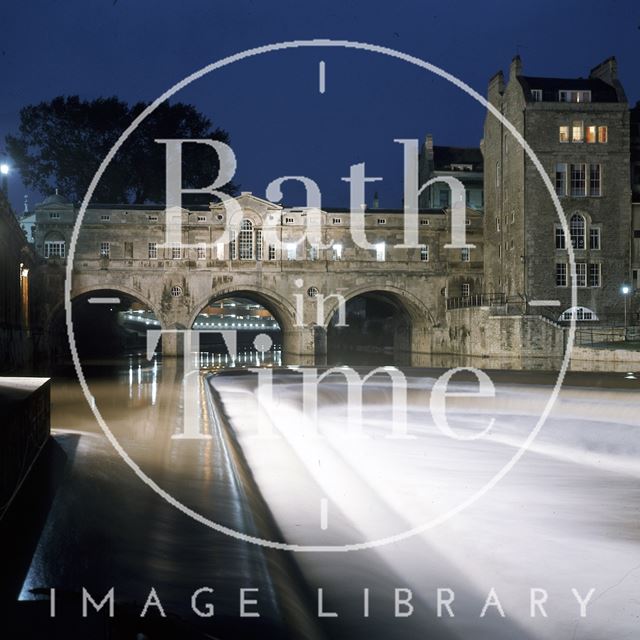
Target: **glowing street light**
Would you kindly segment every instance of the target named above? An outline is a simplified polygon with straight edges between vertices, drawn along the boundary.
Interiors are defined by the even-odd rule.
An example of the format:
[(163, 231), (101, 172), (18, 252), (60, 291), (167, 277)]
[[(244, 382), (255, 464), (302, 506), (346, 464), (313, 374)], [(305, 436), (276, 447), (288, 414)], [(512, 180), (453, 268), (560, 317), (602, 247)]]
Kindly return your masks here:
[(0, 174), (4, 175), (8, 175), (10, 168), (8, 164), (6, 163), (1, 163), (0, 166)]
[(5, 196), (8, 196), (8, 175), (10, 171), (10, 167), (8, 163), (2, 162), (0, 165), (1, 187), (2, 191), (4, 192)]
[(624, 320), (625, 336), (626, 340), (627, 322), (627, 297), (630, 291), (630, 287), (626, 284), (621, 286), (621, 292), (624, 298)]

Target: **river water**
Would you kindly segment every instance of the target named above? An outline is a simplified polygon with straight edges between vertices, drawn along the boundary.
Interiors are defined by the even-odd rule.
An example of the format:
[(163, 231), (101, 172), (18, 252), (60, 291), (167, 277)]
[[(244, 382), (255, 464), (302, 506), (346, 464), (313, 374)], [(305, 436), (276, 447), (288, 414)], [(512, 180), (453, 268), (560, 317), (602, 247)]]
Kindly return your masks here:
[[(77, 594), (83, 585), (101, 597), (113, 585), (117, 601), (139, 607), (154, 586), (166, 610), (221, 637), (241, 637), (270, 624), (277, 630), (281, 620), (300, 637), (313, 637), (315, 624), (330, 638), (446, 637), (499, 639), (633, 637), (640, 614), (640, 379), (626, 374), (569, 374), (546, 423), (508, 473), (503, 472), (528, 439), (548, 401), (555, 379), (554, 373), (487, 371), (496, 391), (492, 397), (475, 398), (476, 378), (459, 376), (447, 388), (462, 395), (447, 398), (448, 431), (435, 421), (430, 402), (443, 369), (404, 368), (407, 402), (406, 431), (394, 432), (394, 399), (388, 375), (381, 373), (365, 384), (359, 432), (351, 433), (344, 376), (335, 373), (319, 385), (316, 421), (304, 410), (300, 371), (275, 367), (269, 394), (255, 392), (257, 376), (240, 369), (268, 363), (249, 353), (230, 375), (223, 361), (207, 354), (200, 361), (214, 373), (202, 385), (198, 402), (204, 431), (214, 431), (212, 439), (186, 440), (171, 438), (181, 432), (185, 401), (178, 364), (173, 360), (148, 362), (138, 355), (119, 361), (94, 362), (84, 368), (95, 404), (120, 444), (144, 474), (185, 506), (231, 530), (301, 546), (299, 551), (267, 550), (212, 530), (176, 509), (147, 487), (119, 457), (100, 429), (77, 382), (70, 376), (55, 377), (52, 389), (52, 423), (56, 445), (66, 454), (66, 464), (21, 591), (21, 600), (36, 599), (32, 589), (51, 587)], [(235, 455), (217, 441), (209, 413), (209, 388), (219, 399), (220, 414), (250, 471), (247, 491), (230, 479)], [(238, 594), (241, 588), (256, 588), (262, 620), (238, 618)], [(191, 593), (203, 586), (215, 589), (206, 597), (217, 606), (214, 618), (205, 620), (191, 611)], [(323, 610), (336, 616), (317, 618), (317, 589), (322, 588)], [(266, 524), (257, 503), (264, 501), (276, 526)], [(545, 602), (531, 614), (532, 589)], [(577, 598), (585, 598), (593, 588), (583, 618)]]

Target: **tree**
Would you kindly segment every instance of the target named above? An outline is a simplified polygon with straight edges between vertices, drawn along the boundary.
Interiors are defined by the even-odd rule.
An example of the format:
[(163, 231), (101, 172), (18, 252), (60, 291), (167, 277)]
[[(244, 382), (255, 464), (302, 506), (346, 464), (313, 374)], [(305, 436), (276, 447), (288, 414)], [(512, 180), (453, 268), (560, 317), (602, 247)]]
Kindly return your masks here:
[[(77, 96), (59, 96), (48, 102), (21, 108), (18, 134), (6, 136), (7, 148), (26, 185), (43, 193), (51, 193), (55, 188), (76, 203), (83, 198), (93, 176), (110, 149), (127, 127), (149, 104), (141, 102), (131, 106), (115, 97), (83, 101)], [(228, 143), (230, 138), (224, 130), (212, 127), (211, 121), (190, 104), (164, 102), (143, 121), (117, 153), (94, 191), (93, 201), (105, 203), (165, 203), (165, 145), (153, 142), (161, 138), (212, 139)], [(184, 145), (183, 182), (185, 188), (199, 188), (211, 184), (217, 173), (219, 164), (215, 151), (206, 145)], [(212, 198), (188, 194), (183, 199), (188, 204)], [(230, 184), (220, 189), (233, 196), (237, 191), (237, 185)]]

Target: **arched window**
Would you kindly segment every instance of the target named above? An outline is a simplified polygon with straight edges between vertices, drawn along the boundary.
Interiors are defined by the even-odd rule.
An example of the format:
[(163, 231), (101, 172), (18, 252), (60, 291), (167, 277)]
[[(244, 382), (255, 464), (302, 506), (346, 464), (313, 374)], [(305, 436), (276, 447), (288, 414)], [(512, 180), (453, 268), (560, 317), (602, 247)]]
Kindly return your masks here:
[(585, 249), (585, 241), (586, 229), (585, 218), (580, 214), (575, 214), (571, 217), (569, 226), (570, 228), (570, 234), (572, 245), (574, 249)]
[(239, 256), (240, 260), (250, 260), (254, 258), (254, 231), (253, 224), (250, 220), (244, 219), (241, 224), (238, 238)]

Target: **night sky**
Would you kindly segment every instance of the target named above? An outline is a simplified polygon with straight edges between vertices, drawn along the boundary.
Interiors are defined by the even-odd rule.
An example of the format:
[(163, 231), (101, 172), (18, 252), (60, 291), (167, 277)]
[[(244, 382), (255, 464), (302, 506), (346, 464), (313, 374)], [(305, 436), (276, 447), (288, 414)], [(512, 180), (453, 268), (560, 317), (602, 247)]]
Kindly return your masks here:
[[(19, 108), (63, 94), (78, 94), (85, 99), (114, 95), (129, 101), (151, 101), (183, 77), (220, 58), (250, 48), (279, 41), (319, 38), (346, 39), (383, 45), (417, 56), (449, 71), (485, 95), (488, 78), (501, 68), (507, 73), (510, 60), (517, 52), (522, 56), (525, 75), (587, 76), (591, 68), (610, 55), (618, 57), (619, 73), (631, 105), (640, 99), (640, 3), (636, 0), (564, 0), (457, 2), (346, 0), (340, 2), (260, 1), (72, 0), (33, 0), (4, 4), (0, 26), (0, 58), (2, 85), (0, 108), (0, 155), (4, 150), (4, 135), (17, 129)], [(268, 182), (281, 175), (307, 175), (320, 183), (324, 206), (349, 206), (348, 185), (339, 179), (347, 175), (350, 163), (365, 162), (369, 176), (382, 176), (384, 180), (368, 188), (368, 201), (377, 189), (382, 207), (401, 207), (402, 151), (393, 138), (422, 138), (431, 131), (437, 144), (477, 146), (482, 135), (483, 110), (477, 102), (445, 81), (408, 64), (371, 53), (331, 49), (303, 49), (268, 54), (216, 71), (177, 95), (175, 99), (193, 103), (217, 125), (227, 130), (238, 159), (237, 181), (243, 189), (264, 197)], [(12, 206), (21, 211), (26, 190), (15, 173), (9, 184)], [(302, 190), (293, 186), (285, 191), (286, 204), (302, 204)], [(326, 65), (326, 92), (319, 93), (318, 64), (323, 59)], [(31, 206), (43, 195), (30, 193)]]

